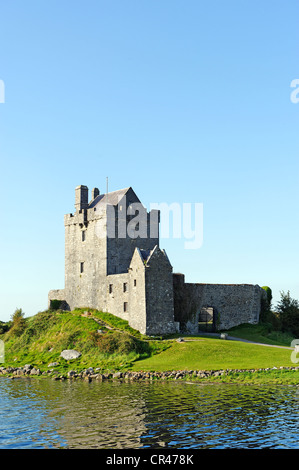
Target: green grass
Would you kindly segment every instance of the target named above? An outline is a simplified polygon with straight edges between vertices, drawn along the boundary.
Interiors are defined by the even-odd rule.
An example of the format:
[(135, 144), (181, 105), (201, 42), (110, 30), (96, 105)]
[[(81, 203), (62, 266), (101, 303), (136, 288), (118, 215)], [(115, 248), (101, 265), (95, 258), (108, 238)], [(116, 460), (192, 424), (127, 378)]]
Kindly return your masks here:
[[(26, 319), (26, 326), (22, 334), (16, 337), (11, 330), (0, 336), (5, 345), (5, 363), (0, 365), (18, 367), (29, 363), (43, 371), (47, 370), (50, 362), (58, 362), (59, 366), (54, 368), (64, 375), (70, 369), (82, 370), (87, 367), (100, 368), (104, 371), (111, 370), (154, 371), (187, 370), (265, 369), (274, 367), (278, 369), (265, 372), (243, 372), (225, 375), (221, 378), (209, 378), (209, 381), (217, 380), (232, 382), (253, 382), (299, 383), (299, 371), (278, 370), (282, 367), (295, 367), (291, 360), (291, 350), (208, 337), (185, 337), (185, 342), (177, 342), (175, 337), (162, 340), (149, 339), (130, 327), (128, 322), (107, 313), (90, 310), (91, 316), (82, 316), (88, 309), (79, 309), (72, 312), (58, 311), (45, 311)], [(230, 335), (259, 342), (272, 344), (276, 341), (264, 325), (242, 325), (229, 331)], [(59, 356), (63, 349), (76, 349), (82, 353), (81, 357), (73, 361), (66, 361)], [(290, 345), (290, 338), (280, 336), (276, 343)], [(92, 317), (105, 323), (100, 326)], [(104, 334), (97, 333), (100, 328)], [(115, 329), (110, 330), (108, 326)]]
[(232, 369), (248, 369), (261, 368), (284, 367), (290, 367), (294, 365), (291, 361), (291, 351), (286, 349), (255, 345), (241, 342), (209, 338), (186, 338), (186, 342), (180, 342), (172, 341), (170, 348), (160, 354), (134, 363), (132, 370), (140, 370), (159, 371), (175, 369), (178, 370), (209, 370)]
[[(86, 308), (72, 312), (52, 311), (41, 312), (34, 316), (26, 319), (26, 327), (21, 335), (15, 336), (11, 330), (0, 336), (5, 345), (5, 366), (11, 366), (15, 367), (29, 363), (42, 370), (48, 370), (48, 363), (58, 362), (59, 366), (55, 368), (60, 371), (65, 371), (75, 367), (79, 370), (89, 367), (100, 368), (104, 370), (120, 370), (129, 366), (140, 357), (147, 357), (165, 348), (167, 344), (155, 341), (145, 341), (140, 333), (129, 327), (128, 323), (111, 315), (95, 311), (91, 311), (93, 316), (105, 321), (107, 325), (117, 327), (117, 330), (110, 330), (99, 324), (90, 317), (82, 316)], [(66, 361), (59, 356), (63, 349), (76, 349), (83, 355), (75, 361)], [(96, 333), (100, 328), (104, 334)]]
[(172, 341), (170, 348), (158, 355), (133, 363), (132, 371), (157, 371), (186, 370), (190, 371), (199, 370), (211, 371), (224, 370), (230, 370), (222, 376), (203, 378), (196, 378), (192, 375), (186, 379), (203, 382), (261, 384), (299, 385), (299, 370), (293, 370), (295, 365), (291, 360), (291, 350), (242, 342), (209, 338), (188, 337), (185, 342)]
[(294, 338), (291, 334), (273, 330), (271, 329), (271, 325), (267, 324), (260, 324), (256, 325), (246, 324), (241, 325), (233, 328), (226, 332), (230, 335), (255, 342), (267, 344), (272, 344), (284, 346), (290, 346), (291, 342)]
[(130, 327), (128, 321), (122, 319), (116, 316), (106, 312), (102, 312), (92, 309), (88, 309), (75, 309), (73, 313), (78, 314), (83, 314), (87, 311), (94, 317), (105, 322), (109, 326), (126, 332), (138, 338), (145, 338), (139, 331), (134, 329)]
[(252, 371), (228, 371), (219, 376), (211, 376), (204, 378), (199, 378), (194, 375), (186, 375), (183, 380), (195, 383), (216, 383), (231, 384), (262, 385), (262, 386), (269, 385), (299, 385), (299, 370), (285, 370), (287, 369), (275, 370), (271, 369), (267, 370), (258, 370)]

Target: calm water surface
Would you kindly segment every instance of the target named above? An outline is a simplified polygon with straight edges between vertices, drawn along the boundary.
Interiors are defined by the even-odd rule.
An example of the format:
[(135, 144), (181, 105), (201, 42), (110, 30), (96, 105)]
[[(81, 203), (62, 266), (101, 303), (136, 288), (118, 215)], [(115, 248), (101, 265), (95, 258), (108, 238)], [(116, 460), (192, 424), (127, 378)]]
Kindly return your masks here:
[(166, 448), (193, 449), (232, 448), (254, 449), (277, 448), (288, 449), (299, 448), (298, 429), (299, 391), (298, 387), (277, 386), (211, 385), (171, 382), (138, 383), (65, 381), (61, 382), (49, 380), (23, 379), (13, 380), (1, 377), (0, 382), (0, 448), (88, 448), (111, 449)]

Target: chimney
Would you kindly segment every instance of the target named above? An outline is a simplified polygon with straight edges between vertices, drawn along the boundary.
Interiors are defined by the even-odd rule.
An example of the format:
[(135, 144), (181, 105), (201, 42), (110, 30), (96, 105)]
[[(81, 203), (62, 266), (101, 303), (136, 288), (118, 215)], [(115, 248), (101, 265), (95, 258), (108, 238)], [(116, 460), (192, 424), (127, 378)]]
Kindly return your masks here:
[(75, 188), (75, 207), (77, 212), (78, 212), (83, 209), (87, 209), (88, 207), (88, 187), (86, 186), (80, 185)]
[(94, 200), (100, 193), (99, 189), (97, 188), (93, 188), (92, 193), (92, 200)]

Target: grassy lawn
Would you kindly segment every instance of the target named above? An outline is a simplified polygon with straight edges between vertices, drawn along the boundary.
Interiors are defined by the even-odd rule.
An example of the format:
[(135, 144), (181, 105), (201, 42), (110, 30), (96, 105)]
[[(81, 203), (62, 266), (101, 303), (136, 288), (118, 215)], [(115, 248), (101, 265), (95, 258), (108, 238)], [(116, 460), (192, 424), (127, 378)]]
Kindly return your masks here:
[(171, 347), (157, 355), (141, 360), (136, 361), (132, 366), (132, 370), (156, 371), (171, 370), (209, 370), (232, 369), (253, 369), (257, 368), (288, 367), (294, 366), (290, 358), (291, 354), (291, 350), (279, 348), (256, 345), (235, 341), (207, 338), (189, 338), (183, 342), (171, 341)]
[(233, 328), (226, 332), (231, 336), (234, 336), (240, 338), (260, 343), (268, 344), (285, 346), (289, 347), (294, 337), (287, 333), (283, 333), (279, 331), (272, 331), (267, 328), (267, 325), (260, 324), (256, 325), (244, 324)]

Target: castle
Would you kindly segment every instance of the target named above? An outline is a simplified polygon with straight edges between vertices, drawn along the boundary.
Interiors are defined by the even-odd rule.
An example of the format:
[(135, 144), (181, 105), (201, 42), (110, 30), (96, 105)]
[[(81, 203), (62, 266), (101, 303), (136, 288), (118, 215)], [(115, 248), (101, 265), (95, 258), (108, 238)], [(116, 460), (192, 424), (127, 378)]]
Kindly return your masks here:
[(147, 335), (171, 334), (179, 331), (183, 332), (198, 333), (199, 324), (210, 323), (214, 330), (227, 329), (242, 323), (258, 323), (262, 299), (266, 292), (257, 285), (243, 284), (195, 284), (185, 283), (184, 274), (175, 274), (165, 251), (159, 247), (159, 234), (160, 212), (156, 210), (147, 211), (131, 187), (103, 194), (96, 187), (92, 191), (90, 202), (88, 195), (88, 187), (82, 185), (75, 188), (75, 212), (64, 216), (65, 234), (65, 289), (51, 290), (48, 296), (49, 308), (53, 300), (61, 300), (61, 308), (68, 310), (76, 308), (91, 308), (110, 313), (127, 320), (132, 327)]

